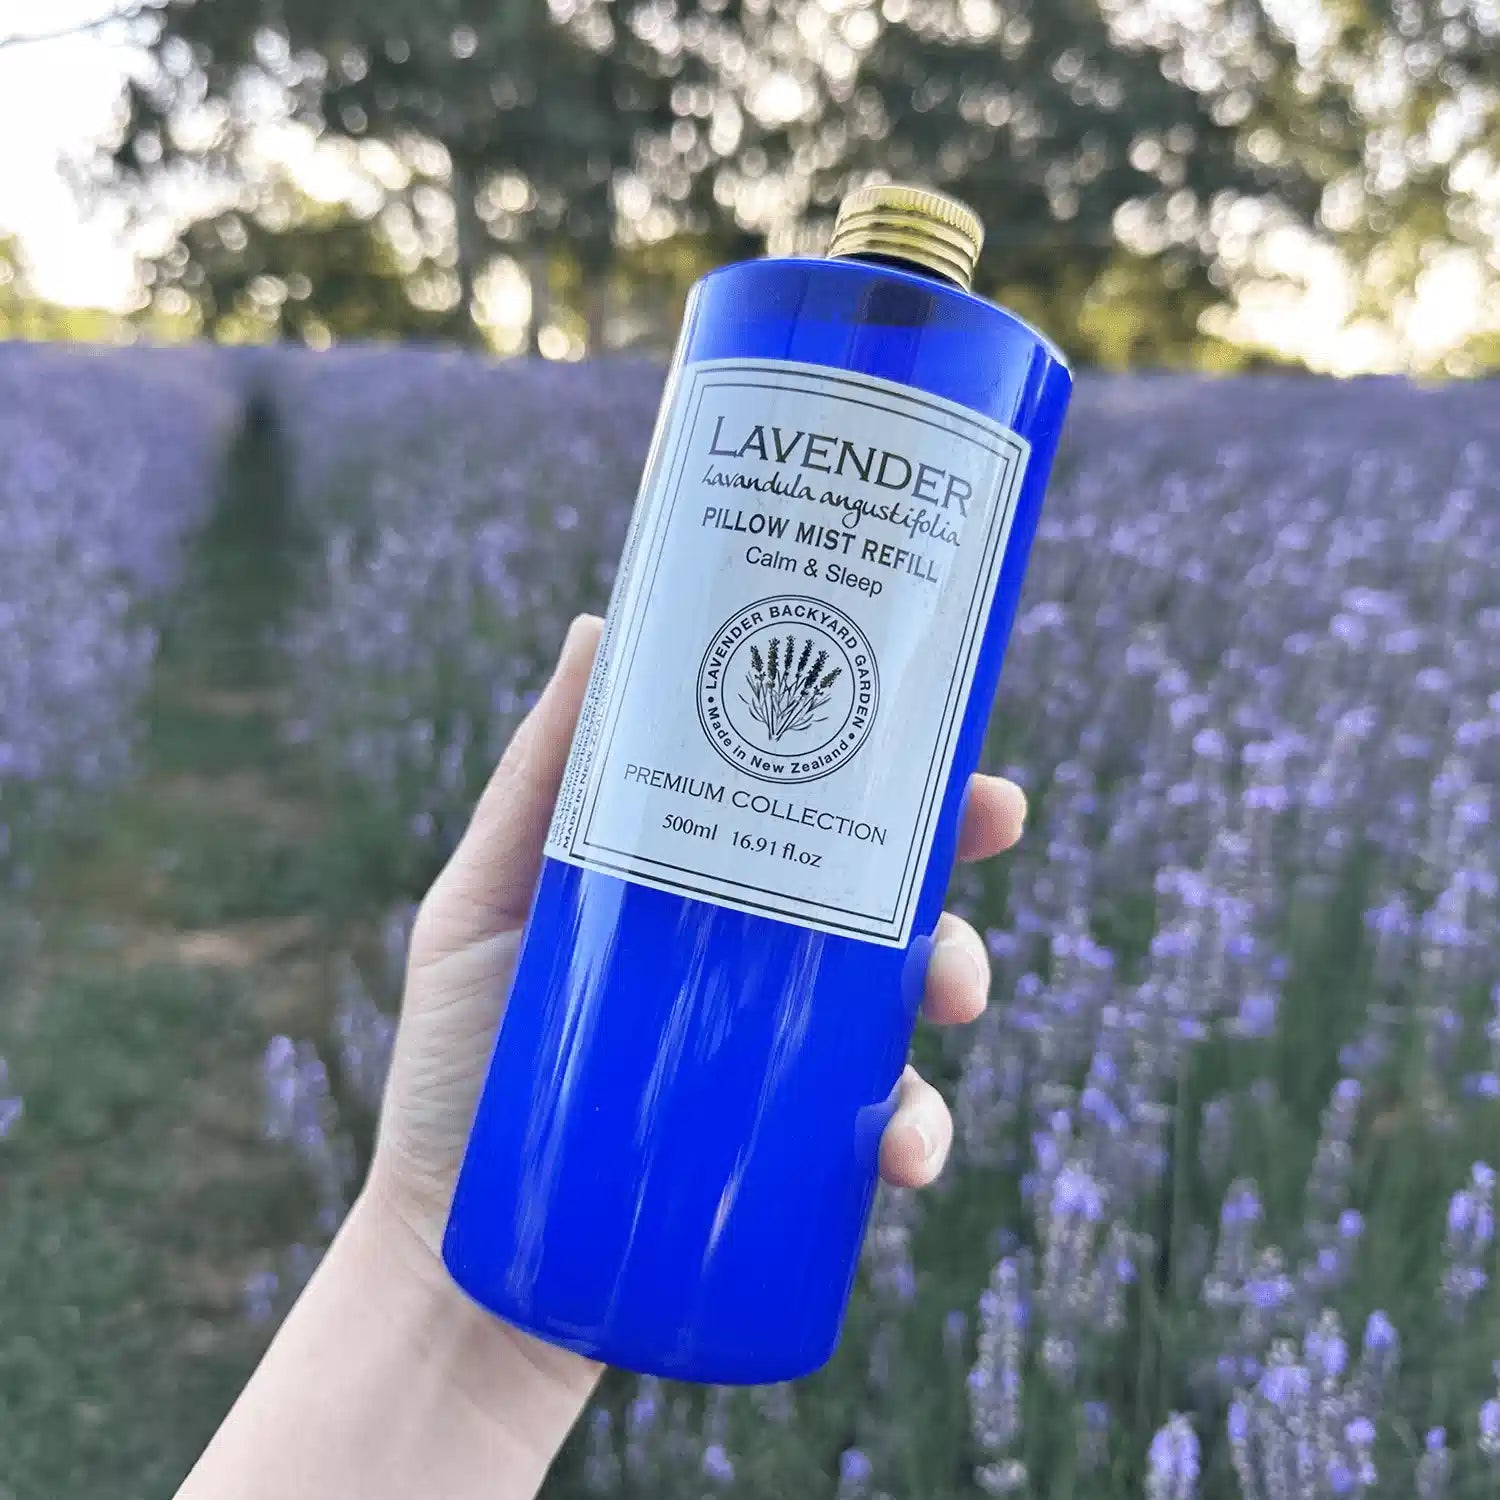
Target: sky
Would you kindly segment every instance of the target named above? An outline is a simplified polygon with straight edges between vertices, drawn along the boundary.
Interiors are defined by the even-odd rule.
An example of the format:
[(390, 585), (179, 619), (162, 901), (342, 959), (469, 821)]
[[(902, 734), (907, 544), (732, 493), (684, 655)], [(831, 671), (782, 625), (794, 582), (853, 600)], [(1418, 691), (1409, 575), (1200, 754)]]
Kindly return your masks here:
[[(101, 20), (127, 4), (129, 0), (0, 0), (0, 235), (14, 235), (20, 242), (30, 281), (40, 297), (75, 306), (127, 307), (135, 291), (135, 253), (117, 206), (81, 202), (65, 170), (68, 162), (85, 159), (94, 143), (109, 135), (135, 55), (124, 27), (109, 26), (17, 45), (4, 39), (49, 34)], [(1460, 256), (1441, 260), (1425, 280), (1418, 304), (1407, 312), (1401, 331), (1352, 321), (1353, 284), (1336, 253), (1294, 233), (1281, 254), (1308, 282), (1302, 291), (1270, 283), (1253, 288), (1223, 323), (1223, 332), (1301, 357), (1314, 367), (1345, 374), (1395, 368), (1459, 341), (1471, 330), (1485, 291), (1474, 261)]]
[[(90, 32), (30, 45), (0, 46), (0, 232), (19, 236), (35, 290), (47, 299), (77, 305), (119, 305), (128, 301), (134, 288), (134, 255), (124, 238), (117, 214), (85, 209), (63, 171), (66, 160), (86, 152), (92, 142), (109, 133), (132, 54), (118, 33)], [(0, 0), (0, 38), (54, 31), (89, 22), (114, 11), (105, 0)]]

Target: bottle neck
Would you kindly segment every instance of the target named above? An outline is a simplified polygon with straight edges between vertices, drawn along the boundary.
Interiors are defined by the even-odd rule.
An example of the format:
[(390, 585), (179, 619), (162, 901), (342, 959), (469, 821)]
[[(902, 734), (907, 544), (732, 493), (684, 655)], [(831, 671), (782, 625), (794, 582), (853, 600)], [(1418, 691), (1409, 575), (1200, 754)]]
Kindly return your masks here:
[(861, 251), (854, 253), (834, 255), (829, 259), (846, 260), (893, 268), (935, 283), (965, 291), (971, 291), (972, 287), (955, 274), (946, 274), (927, 264), (900, 256), (886, 253)]

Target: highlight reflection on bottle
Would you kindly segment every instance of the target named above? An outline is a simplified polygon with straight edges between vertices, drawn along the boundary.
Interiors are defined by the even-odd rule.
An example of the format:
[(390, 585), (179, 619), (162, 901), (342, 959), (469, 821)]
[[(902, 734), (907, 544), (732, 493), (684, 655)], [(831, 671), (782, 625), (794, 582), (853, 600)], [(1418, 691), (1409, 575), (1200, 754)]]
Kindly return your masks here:
[(1056, 350), (1014, 316), (967, 292), (981, 229), (962, 204), (918, 189), (860, 189), (841, 206), (830, 258), (753, 261), (711, 272), (693, 291), (561, 794), (513, 988), (451, 1211), (443, 1254), (453, 1276), (475, 1299), (527, 1330), (615, 1365), (704, 1382), (776, 1381), (811, 1371), (831, 1354), (856, 1266), (889, 1098), (905, 1057), (956, 841), (963, 793), (977, 758), (1072, 380)]

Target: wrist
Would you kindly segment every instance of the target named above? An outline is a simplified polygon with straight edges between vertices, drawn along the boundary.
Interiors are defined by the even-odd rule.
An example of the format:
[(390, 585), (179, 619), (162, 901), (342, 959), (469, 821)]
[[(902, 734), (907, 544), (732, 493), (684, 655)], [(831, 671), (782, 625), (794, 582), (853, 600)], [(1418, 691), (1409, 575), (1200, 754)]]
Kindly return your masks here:
[(603, 1367), (572, 1352), (545, 1343), (499, 1319), (468, 1297), (454, 1282), (437, 1255), (399, 1207), (400, 1199), (387, 1179), (388, 1169), (378, 1158), (329, 1255), (342, 1255), (348, 1273), (390, 1312), (412, 1347), (412, 1356), (430, 1366), (466, 1410), (514, 1435), (537, 1458), (539, 1479), (581, 1413), (598, 1382)]
[(251, 1381), (179, 1494), (179, 1500), (408, 1500), (415, 1495), (443, 1496), (443, 1500), (530, 1500), (593, 1389), (600, 1369), (581, 1358), (537, 1342), (471, 1303), (450, 1279), (440, 1261), (397, 1210), (377, 1173), (359, 1198), (314, 1276), (289, 1314)]

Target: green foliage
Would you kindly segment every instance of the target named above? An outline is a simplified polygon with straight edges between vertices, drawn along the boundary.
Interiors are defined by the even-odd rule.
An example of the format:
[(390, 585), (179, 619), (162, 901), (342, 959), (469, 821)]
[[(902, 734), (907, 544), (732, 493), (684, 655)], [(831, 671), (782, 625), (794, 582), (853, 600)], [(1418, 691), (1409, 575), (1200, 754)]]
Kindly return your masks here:
[(285, 339), (323, 345), (335, 338), (376, 338), (399, 333), (408, 337), (448, 337), (467, 342), (475, 331), (466, 311), (421, 302), (421, 274), (431, 263), (418, 255), (404, 260), (380, 216), (361, 218), (346, 205), (319, 202), (282, 180), (246, 212), (231, 210), (188, 226), (174, 251), (158, 263), (153, 280), (158, 292), (176, 288), (189, 299), (199, 330), (220, 342), (241, 343)]
[[(151, 68), (130, 85), (128, 121), (112, 160), (117, 184), (150, 186), (186, 162), (236, 186), (233, 212), (190, 227), (157, 271), (161, 288), (186, 290), (204, 326), (219, 337), (419, 334), (479, 343), (482, 277), (501, 254), (520, 263), (532, 288), (531, 347), (549, 322), (597, 350), (613, 310), (620, 340), (662, 344), (671, 301), (641, 321), (628, 259), (664, 236), (701, 244), (710, 263), (788, 241), (794, 223), (817, 227), (849, 184), (873, 174), (924, 180), (962, 193), (990, 226), (984, 275), (1086, 362), (1233, 365), (1242, 361), (1201, 328), (1201, 316), (1254, 274), (1258, 236), (1290, 222), (1348, 251), (1367, 311), (1387, 318), (1440, 250), (1459, 244), (1490, 252), (1495, 228), (1482, 203), (1500, 119), (1491, 77), (1500, 42), (1484, 11), (1439, 0), (1355, 0), (1311, 10), (1212, 0), (1188, 14), (1134, 0), (893, 0), (829, 9), (810, 0), (677, 0), (667, 5), (586, 0), (563, 7), (476, 0), (161, 0)], [(311, 204), (259, 163), (254, 144), (270, 98), (277, 112), (346, 147), (376, 143), (405, 169), (381, 182), (375, 208)], [(433, 221), (421, 254), (398, 253), (382, 207)]]
[[(543, 6), (512, 3), (320, 0), (290, 6), (255, 0), (207, 5), (178, 2), (167, 6), (155, 48), (156, 76), (129, 89), (130, 116), (114, 164), (130, 180), (150, 179), (167, 162), (189, 157), (239, 177), (252, 122), (232, 105), (247, 76), (279, 90), (290, 118), (352, 141), (380, 141), (405, 156), (415, 142), (435, 143), (453, 219), (445, 263), (455, 277), (458, 315), (436, 330), (472, 337), (477, 278), (499, 244), (564, 244), (592, 282), (611, 261), (614, 247), (612, 189), (644, 135), (670, 126), (670, 64), (628, 28), (615, 26), (606, 7), (588, 7), (575, 23), (558, 23)], [(342, 332), (351, 299), (368, 305), (368, 317), (380, 332), (435, 331), (408, 305), (390, 298), (392, 268), (376, 234), (367, 241), (346, 217), (308, 213), (305, 206), (273, 233), (295, 233), (304, 243), (300, 252), (260, 251), (271, 262), (319, 256), (305, 244), (322, 229), (344, 243), (326, 257), (342, 266), (325, 316), (323, 282), (312, 279), (313, 313)], [(233, 263), (190, 242), (183, 247), (202, 272), (203, 295), (217, 307), (233, 303), (240, 289)], [(184, 148), (174, 127), (186, 99), (204, 90), (213, 104), (207, 135)], [(422, 202), (421, 175), (389, 194), (409, 210)], [(510, 173), (520, 197), (488, 190)], [(261, 230), (270, 226), (262, 211), (253, 217)], [(349, 331), (365, 332), (363, 312)]]
[(130, 974), (108, 969), (53, 978), (41, 986), (27, 1017), (18, 1019), (10, 996), (0, 1046), (26, 1090), (26, 1116), (0, 1155), (6, 1229), (0, 1240), (4, 1335), (0, 1342), (0, 1425), (5, 1435), (2, 1491), (57, 1500), (158, 1500), (172, 1492), (243, 1380), (261, 1342), (240, 1323), (235, 1269), (251, 1263), (271, 1223), (293, 1234), (306, 1209), (296, 1179), (257, 1146), (253, 1090), (256, 1043), (244, 992), (204, 972), (161, 967)]
[(118, 342), (125, 331), (124, 321), (117, 315), (101, 311), (56, 307), (37, 296), (31, 285), (16, 240), (0, 234), (0, 339), (22, 339), (39, 341)]
[[(928, 0), (827, 11), (799, 0), (749, 6), (688, 0), (666, 7), (588, 1), (566, 8), (475, 1), (169, 0), (152, 51), (156, 69), (131, 86), (129, 120), (113, 162), (123, 180), (149, 183), (188, 159), (240, 185), (233, 214), (190, 227), (158, 273), (162, 285), (186, 289), (206, 327), (222, 337), (413, 333), (476, 341), (479, 280), (498, 253), (519, 258), (533, 287), (532, 342), (545, 322), (578, 323), (578, 337), (596, 348), (631, 247), (672, 230), (695, 237), (712, 260), (746, 253), (798, 217), (821, 220), (848, 183), (874, 172), (911, 177), (962, 191), (991, 226), (987, 275), (1086, 359), (1175, 363), (1213, 350), (1197, 321), (1229, 285), (1215, 219), (1235, 197), (1266, 198), (1283, 214), (1311, 225), (1325, 185), (1359, 168), (1361, 145), (1345, 80), (1299, 68), (1297, 49), (1261, 7), (1209, 8), (1206, 33), (1183, 34), (1136, 6), (1090, 0), (1007, 6)], [(380, 214), (292, 202), (286, 183), (258, 181), (251, 145), (268, 90), (289, 117), (343, 143), (379, 143), (407, 168), (380, 191), (409, 218), (440, 198), (448, 219), (421, 256), (395, 256)], [(1366, 17), (1364, 52), (1390, 29)]]

